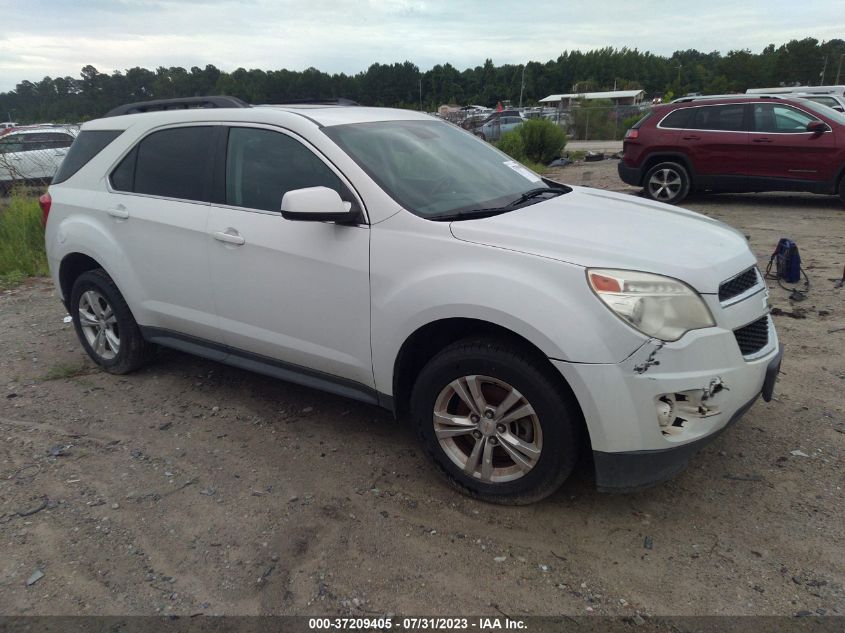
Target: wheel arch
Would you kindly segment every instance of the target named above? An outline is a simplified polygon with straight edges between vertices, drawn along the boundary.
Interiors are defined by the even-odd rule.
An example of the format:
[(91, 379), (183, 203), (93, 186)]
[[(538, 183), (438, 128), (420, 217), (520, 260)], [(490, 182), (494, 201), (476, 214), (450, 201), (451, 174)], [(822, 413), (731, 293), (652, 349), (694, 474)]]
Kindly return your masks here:
[(61, 294), (64, 305), (69, 311), (69, 304), (71, 291), (76, 280), (79, 276), (85, 272), (103, 267), (97, 260), (90, 256), (79, 252), (74, 252), (65, 255), (61, 261), (58, 274)]
[(657, 164), (664, 162), (676, 162), (682, 165), (686, 169), (690, 182), (691, 189), (695, 181), (695, 174), (688, 156), (680, 152), (670, 152), (660, 151), (649, 155), (643, 163), (640, 179), (640, 186), (645, 186), (645, 178), (649, 170)]
[(393, 383), (393, 411), (398, 418), (407, 415), (411, 391), (418, 375), (427, 362), (447, 346), (459, 340), (470, 337), (487, 337), (506, 341), (525, 350), (552, 379), (562, 395), (575, 405), (574, 417), (578, 419), (581, 433), (585, 441), (589, 442), (589, 435), (580, 404), (574, 392), (566, 380), (539, 347), (523, 336), (505, 327), (491, 322), (472, 318), (456, 317), (436, 320), (423, 325), (406, 338), (394, 360)]

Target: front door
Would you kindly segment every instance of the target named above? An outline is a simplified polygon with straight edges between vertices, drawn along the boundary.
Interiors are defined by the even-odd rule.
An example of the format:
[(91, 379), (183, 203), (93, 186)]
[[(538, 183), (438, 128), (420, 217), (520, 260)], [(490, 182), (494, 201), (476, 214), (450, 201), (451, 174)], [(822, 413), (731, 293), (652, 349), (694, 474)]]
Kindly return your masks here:
[(298, 369), (305, 369), (329, 379), (341, 378), (370, 388), (374, 385), (370, 344), (369, 225), (285, 220), (279, 211), (285, 191), (315, 186), (326, 186), (337, 190), (345, 200), (360, 205), (336, 171), (300, 138), (274, 129), (259, 127), (231, 127), (217, 173), (216, 197), (211, 207), (208, 228), (211, 279), (225, 344), (233, 348)]
[(838, 167), (833, 160), (835, 149), (834, 135), (830, 130), (820, 133), (807, 132), (807, 123), (820, 120), (807, 112), (787, 104), (770, 102), (754, 104), (754, 129), (751, 136), (749, 163), (749, 175), (764, 188), (771, 187), (771, 181), (785, 189), (793, 188), (789, 185), (798, 181), (813, 181), (821, 183), (832, 180)]

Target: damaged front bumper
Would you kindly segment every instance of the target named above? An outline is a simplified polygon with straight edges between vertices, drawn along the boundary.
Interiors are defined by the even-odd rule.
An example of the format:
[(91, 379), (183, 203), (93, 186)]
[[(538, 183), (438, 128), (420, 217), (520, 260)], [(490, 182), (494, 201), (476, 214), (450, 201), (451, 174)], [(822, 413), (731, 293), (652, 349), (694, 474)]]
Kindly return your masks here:
[(690, 333), (677, 343), (649, 342), (620, 364), (598, 364), (553, 362), (570, 384), (582, 408), (592, 444), (597, 486), (602, 491), (631, 491), (648, 487), (683, 470), (691, 456), (742, 416), (762, 394), (769, 401), (783, 354), (772, 325), (769, 346), (751, 359), (742, 357), (732, 332), (716, 328)]

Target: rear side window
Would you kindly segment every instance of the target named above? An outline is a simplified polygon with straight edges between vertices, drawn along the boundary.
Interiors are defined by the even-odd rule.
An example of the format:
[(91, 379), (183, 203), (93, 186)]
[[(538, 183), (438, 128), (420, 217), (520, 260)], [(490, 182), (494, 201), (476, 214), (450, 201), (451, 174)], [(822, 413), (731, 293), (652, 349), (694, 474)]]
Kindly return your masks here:
[(271, 130), (235, 127), (230, 129), (227, 149), (225, 198), (226, 204), (280, 213), (282, 198), (287, 191), (308, 187), (323, 186), (333, 189), (348, 200), (349, 196), (338, 177), (309, 149), (291, 137)]
[(744, 119), (745, 107), (744, 103), (727, 105), (711, 106), (695, 108), (696, 114), (693, 123), (690, 127), (693, 129), (717, 131), (745, 131)]
[(672, 112), (660, 122), (660, 127), (674, 129), (684, 129), (690, 127), (695, 114), (695, 108), (681, 108)]
[(208, 168), (212, 151), (213, 128), (209, 126), (199, 126), (168, 129), (153, 133), (146, 137), (131, 151), (111, 174), (111, 186), (117, 190), (187, 200), (205, 201), (208, 181)]
[[(93, 130), (91, 131), (82, 131), (72, 143), (67, 154), (61, 163), (57, 172), (52, 180), (53, 184), (64, 182), (76, 173), (95, 156), (121, 134), (123, 130)], [(50, 140), (52, 147), (66, 147), (70, 142), (70, 137), (66, 135), (51, 135), (57, 137), (62, 136), (66, 139), (56, 138)]]

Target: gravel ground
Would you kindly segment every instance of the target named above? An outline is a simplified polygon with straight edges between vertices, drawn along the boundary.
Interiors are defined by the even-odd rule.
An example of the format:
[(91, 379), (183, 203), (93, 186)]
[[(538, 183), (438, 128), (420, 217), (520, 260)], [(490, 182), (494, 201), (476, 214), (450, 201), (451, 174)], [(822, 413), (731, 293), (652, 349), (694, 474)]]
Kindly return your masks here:
[[(464, 498), (445, 485), (422, 455), (412, 431), (378, 409), (174, 352), (163, 351), (156, 362), (134, 375), (119, 377), (99, 372), (83, 353), (49, 282), (37, 278), (0, 296), (0, 614), (483, 614), (656, 615), (845, 613), (845, 504), (843, 498), (845, 443), (845, 313), (842, 290), (832, 288), (845, 263), (845, 210), (837, 199), (802, 195), (734, 195), (691, 198), (686, 206), (742, 228), (763, 267), (779, 236), (797, 240), (814, 287), (806, 301), (792, 305), (783, 290), (772, 286), (772, 304), (784, 312), (774, 318), (787, 353), (773, 403), (757, 403), (743, 420), (698, 455), (683, 474), (647, 492), (624, 496), (596, 494), (589, 470), (583, 467), (552, 499), (525, 508), (496, 507)], [(551, 174), (563, 181), (634, 193), (615, 176), (616, 161), (576, 164)]]

